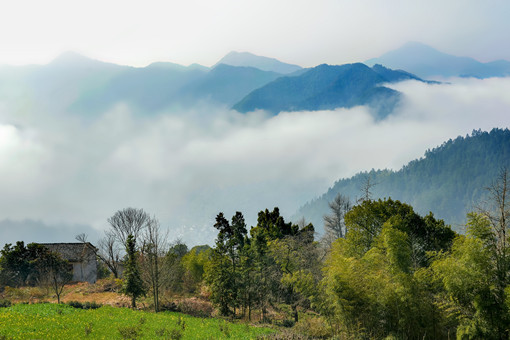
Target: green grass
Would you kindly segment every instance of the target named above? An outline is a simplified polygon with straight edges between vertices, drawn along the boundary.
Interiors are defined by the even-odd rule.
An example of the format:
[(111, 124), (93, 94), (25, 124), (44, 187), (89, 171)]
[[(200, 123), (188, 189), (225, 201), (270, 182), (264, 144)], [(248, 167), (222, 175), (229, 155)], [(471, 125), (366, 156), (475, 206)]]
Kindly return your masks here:
[(67, 305), (47, 304), (20, 304), (5, 308), (0, 308), (0, 339), (128, 339), (256, 339), (258, 336), (275, 332), (269, 328), (255, 327), (240, 323), (231, 323), (221, 319), (206, 319), (196, 318), (178, 313), (169, 312), (155, 313), (106, 306), (93, 310), (76, 309)]

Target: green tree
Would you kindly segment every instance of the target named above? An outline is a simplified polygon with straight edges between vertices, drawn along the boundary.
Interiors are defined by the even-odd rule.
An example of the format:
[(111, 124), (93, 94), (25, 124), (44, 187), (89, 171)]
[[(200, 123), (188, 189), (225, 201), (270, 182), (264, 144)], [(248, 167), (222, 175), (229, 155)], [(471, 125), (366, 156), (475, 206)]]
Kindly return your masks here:
[(307, 308), (311, 302), (307, 299), (311, 288), (319, 283), (321, 278), (319, 258), (318, 243), (314, 241), (314, 230), (313, 225), (309, 224), (301, 229), (295, 236), (287, 236), (281, 239), (274, 240), (269, 242), (269, 249), (271, 255), (278, 267), (281, 287), (281, 295), (286, 303), (292, 307), (294, 321), (299, 322), (297, 307), (300, 305)]
[(507, 169), (502, 169), (497, 180), (489, 187), (490, 199), (480, 212), (468, 214), (468, 221), (466, 235), (456, 238), (451, 253), (438, 253), (432, 266), (437, 279), (442, 283), (445, 291), (444, 295), (445, 309), (449, 311), (449, 316), (458, 322), (457, 338), (508, 339), (510, 336), (510, 244), (509, 231), (510, 203), (508, 199), (509, 186)]
[(31, 263), (32, 259), (28, 250), (23, 241), (18, 241), (14, 246), (11, 244), (5, 244), (4, 248), (0, 251), (1, 255), (0, 261), (1, 275), (1, 280), (3, 285), (9, 285), (18, 287), (27, 284), (28, 278), (33, 270)]
[(126, 256), (124, 276), (124, 284), (122, 289), (123, 293), (131, 297), (131, 304), (132, 308), (136, 308), (136, 300), (137, 298), (146, 294), (146, 290), (143, 283), (140, 272), (138, 264), (138, 253), (136, 250), (135, 239), (133, 235), (129, 234), (126, 240)]
[(72, 269), (72, 265), (66, 260), (62, 259), (60, 255), (49, 251), (44, 252), (44, 256), (39, 257), (36, 261), (36, 265), (38, 269), (40, 277), (40, 280), (51, 288), (57, 297), (57, 302), (60, 303), (60, 299), (64, 288), (73, 278)]
[(345, 217), (347, 228), (346, 238), (335, 241), (325, 264), (323, 284), (326, 302), (319, 300), (322, 311), (336, 326), (336, 330), (342, 327), (352, 334), (360, 334), (364, 337), (383, 338), (389, 336), (400, 338), (440, 338), (446, 334), (440, 326), (441, 312), (433, 303), (427, 271), (430, 261), (428, 254), (432, 251), (448, 251), (455, 233), (440, 220), (436, 220), (432, 214), (422, 217), (415, 213), (411, 206), (389, 199), (384, 200), (365, 200), (350, 210)]
[(352, 255), (361, 256), (369, 250), (374, 244), (374, 240), (380, 233), (384, 224), (388, 222), (395, 228), (407, 234), (411, 245), (413, 265), (416, 267), (427, 265), (428, 263), (427, 251), (436, 251), (449, 248), (455, 236), (455, 232), (441, 220), (436, 220), (431, 213), (424, 218), (418, 215), (410, 205), (389, 198), (384, 200), (366, 200), (351, 209), (345, 216), (345, 222), (348, 228), (347, 236), (348, 240), (347, 245)]
[(231, 312), (229, 308), (235, 304), (235, 295), (234, 278), (232, 274), (232, 264), (229, 257), (230, 247), (230, 239), (233, 235), (233, 231), (228, 221), (224, 216), (223, 213), (219, 213), (216, 218), (216, 222), (213, 226), (219, 231), (213, 251), (210, 265), (207, 271), (207, 280), (212, 290), (211, 300), (219, 306), (221, 315), (229, 315)]

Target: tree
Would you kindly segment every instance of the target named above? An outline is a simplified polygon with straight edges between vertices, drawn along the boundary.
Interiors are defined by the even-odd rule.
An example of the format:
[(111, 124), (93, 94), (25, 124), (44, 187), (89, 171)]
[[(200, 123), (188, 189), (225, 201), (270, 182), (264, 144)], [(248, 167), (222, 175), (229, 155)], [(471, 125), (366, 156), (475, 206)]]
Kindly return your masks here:
[(235, 316), (236, 310), (240, 303), (242, 284), (242, 280), (240, 276), (240, 261), (241, 253), (244, 248), (245, 239), (247, 236), (246, 224), (242, 212), (237, 212), (232, 218), (232, 225), (227, 221), (222, 213), (217, 215), (214, 227), (219, 231), (212, 257), (211, 266), (208, 276), (208, 280), (212, 285), (213, 290), (212, 299), (220, 306), (220, 310), (223, 315), (229, 315), (231, 307)]
[(53, 289), (57, 297), (57, 302), (60, 303), (60, 298), (64, 288), (73, 278), (72, 269), (72, 265), (66, 260), (62, 259), (60, 255), (49, 251), (47, 251), (43, 256), (37, 259), (37, 266), (41, 275), (41, 280)]
[(358, 204), (363, 202), (366, 201), (370, 201), (372, 197), (372, 188), (378, 184), (372, 181), (370, 174), (366, 174), (364, 177), (361, 189), (360, 189), (362, 196), (357, 201)]
[(33, 271), (33, 267), (30, 261), (32, 261), (29, 251), (25, 246), (23, 241), (19, 241), (13, 246), (10, 244), (5, 244), (4, 248), (0, 251), (1, 255), (0, 262), (2, 284), (14, 286), (18, 287), (27, 284), (28, 278)]
[(31, 243), (26, 246), (24, 245), (23, 241), (18, 241), (14, 247), (10, 244), (6, 244), (0, 252), (2, 256), (0, 259), (0, 266), (2, 269), (2, 280), (4, 284), (18, 287), (26, 285), (35, 285), (41, 282), (44, 277), (43, 266), (39, 265), (43, 263), (50, 252), (47, 248), (42, 245), (35, 243)]
[(450, 253), (439, 253), (433, 263), (434, 274), (443, 285), (445, 292), (446, 310), (450, 311), (450, 316), (458, 321), (457, 338), (509, 339), (510, 335), (510, 248), (508, 236), (510, 209), (507, 195), (509, 191), (508, 176), (508, 169), (502, 169), (496, 181), (488, 188), (489, 194), (489, 199), (483, 208), (478, 208), (479, 212), (468, 214), (468, 220), (466, 236), (460, 236), (456, 238)]
[(119, 268), (121, 260), (120, 257), (121, 251), (116, 241), (115, 235), (110, 231), (105, 231), (105, 236), (98, 241), (98, 248), (91, 245), (87, 240), (87, 235), (83, 233), (76, 236), (75, 239), (81, 242), (94, 252), (95, 256), (103, 263), (114, 276), (115, 278), (119, 278)]
[(151, 216), (142, 209), (128, 208), (117, 211), (112, 217), (108, 218), (108, 222), (112, 228), (112, 232), (115, 237), (121, 244), (126, 245), (128, 235), (132, 235), (136, 243), (141, 232), (152, 222)]
[(327, 237), (331, 242), (339, 238), (345, 237), (346, 230), (344, 218), (346, 213), (351, 209), (351, 204), (349, 198), (339, 193), (332, 202), (329, 202), (329, 206), (331, 211), (331, 215), (326, 215), (323, 217), (324, 221), (324, 226)]
[(380, 233), (384, 224), (389, 222), (395, 228), (407, 234), (411, 245), (413, 262), (414, 266), (423, 266), (429, 263), (426, 251), (438, 251), (444, 249), (449, 249), (455, 236), (455, 232), (441, 220), (436, 220), (431, 213), (424, 218), (415, 213), (413, 208), (409, 205), (396, 200), (389, 198), (384, 200), (372, 200), (364, 201), (351, 209), (345, 216), (345, 223), (348, 228), (346, 236), (348, 240), (346, 244), (354, 256), (360, 257), (369, 250), (373, 246), (373, 242)]
[(128, 235), (126, 241), (126, 260), (125, 265), (123, 293), (131, 297), (131, 304), (132, 308), (136, 308), (136, 300), (137, 298), (146, 294), (146, 291), (143, 283), (138, 265), (138, 253), (136, 249), (135, 239), (133, 235)]
[(161, 231), (159, 223), (155, 218), (151, 218), (147, 225), (142, 236), (143, 242), (141, 249), (141, 266), (144, 274), (143, 277), (148, 285), (151, 287), (151, 291), (153, 296), (155, 312), (159, 312), (159, 297), (160, 289), (166, 281), (164, 276), (166, 272), (164, 264), (164, 259), (168, 246), (168, 234)]
[(321, 278), (319, 258), (318, 245), (313, 239), (314, 229), (312, 224), (308, 224), (300, 229), (300, 231), (297, 235), (284, 237), (270, 242), (269, 248), (271, 255), (281, 270), (280, 279), (282, 295), (286, 303), (291, 305), (293, 317), (295, 322), (299, 321), (297, 309), (299, 305), (306, 307), (309, 303), (308, 298), (313, 294), (310, 294), (312, 286), (317, 286)]

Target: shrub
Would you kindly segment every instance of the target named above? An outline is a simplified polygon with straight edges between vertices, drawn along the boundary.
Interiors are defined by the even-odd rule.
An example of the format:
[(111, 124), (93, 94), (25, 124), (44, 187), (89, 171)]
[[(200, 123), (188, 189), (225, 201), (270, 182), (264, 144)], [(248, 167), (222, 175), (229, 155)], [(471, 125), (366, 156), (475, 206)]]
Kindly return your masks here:
[(140, 336), (141, 330), (140, 326), (139, 325), (137, 326), (131, 326), (119, 327), (119, 332), (123, 340), (124, 339), (136, 339)]
[(94, 285), (96, 293), (97, 292), (118, 292), (121, 290), (123, 282), (122, 279), (117, 279), (112, 276), (110, 276), (110, 277), (102, 279), (97, 280), (96, 284)]
[(225, 336), (225, 337), (229, 338), (231, 334), (230, 326), (229, 325), (227, 321), (223, 320), (223, 322), (220, 321), (219, 324), (219, 328), (220, 332), (222, 332)]
[(176, 328), (171, 330), (169, 335), (171, 340), (180, 340), (183, 336), (183, 330), (178, 328)]
[(295, 325), (295, 321), (292, 319), (283, 319), (285, 320), (277, 321), (276, 324), (278, 326), (289, 328), (293, 327)]
[(70, 301), (66, 303), (68, 305), (75, 308), (80, 309), (96, 309), (101, 307), (102, 305), (95, 302), (88, 302), (82, 303), (78, 301)]
[(313, 318), (308, 318), (304, 320), (300, 320), (295, 326), (295, 330), (299, 333), (306, 335), (314, 339), (326, 339), (332, 337), (332, 331), (330, 327), (328, 327), (326, 321), (319, 317), (311, 317)]
[(91, 322), (90, 321), (87, 325), (86, 324), (84, 328), (85, 336), (88, 337), (92, 332), (92, 326), (93, 326)]
[(188, 299), (184, 299), (178, 302), (177, 306), (179, 311), (186, 314), (197, 317), (211, 317), (213, 310), (213, 308), (210, 302), (205, 301), (195, 298), (190, 298)]
[(0, 299), (0, 308), (9, 307), (12, 305), (11, 301), (6, 299)]
[(301, 334), (289, 329), (286, 329), (280, 332), (268, 335), (259, 336), (258, 340), (259, 339), (268, 340), (306, 340), (310, 339), (308, 336)]
[(160, 310), (163, 311), (179, 312), (180, 311), (179, 308), (175, 302), (162, 302), (160, 305)]

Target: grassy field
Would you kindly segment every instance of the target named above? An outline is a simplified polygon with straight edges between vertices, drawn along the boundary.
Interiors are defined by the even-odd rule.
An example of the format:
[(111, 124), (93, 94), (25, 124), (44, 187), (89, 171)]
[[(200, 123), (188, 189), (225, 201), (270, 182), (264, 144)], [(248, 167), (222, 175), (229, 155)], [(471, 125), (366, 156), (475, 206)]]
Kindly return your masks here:
[(205, 318), (196, 318), (182, 314), (170, 312), (154, 313), (107, 306), (92, 310), (77, 309), (67, 305), (47, 304), (18, 304), (7, 308), (0, 308), (0, 339), (80, 339), (84, 338), (97, 339), (236, 339), (255, 339), (259, 336), (275, 332), (269, 328), (255, 327), (240, 323), (231, 323), (221, 319)]

